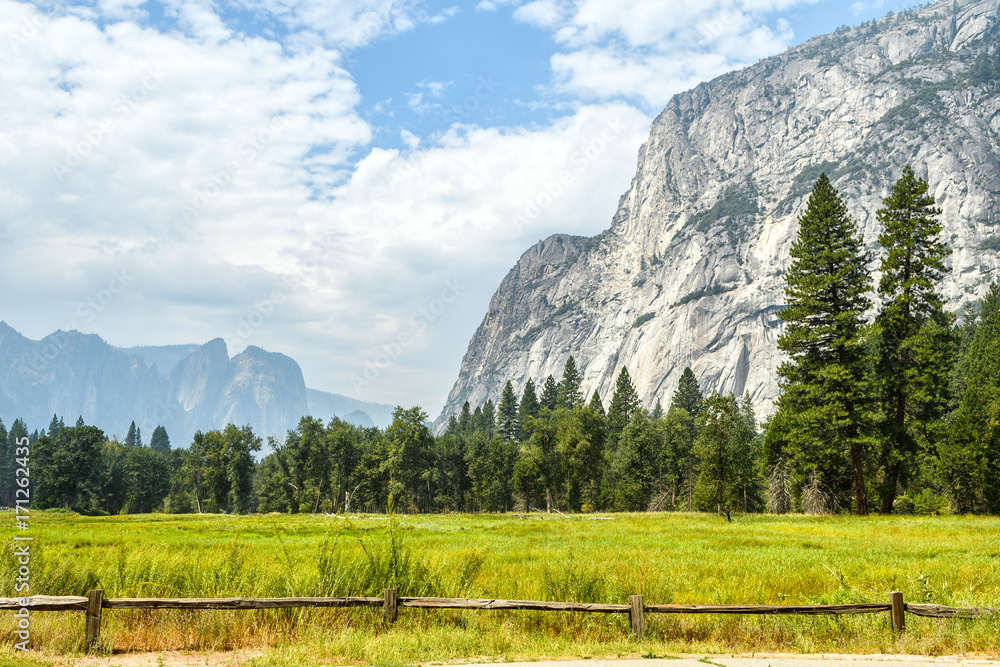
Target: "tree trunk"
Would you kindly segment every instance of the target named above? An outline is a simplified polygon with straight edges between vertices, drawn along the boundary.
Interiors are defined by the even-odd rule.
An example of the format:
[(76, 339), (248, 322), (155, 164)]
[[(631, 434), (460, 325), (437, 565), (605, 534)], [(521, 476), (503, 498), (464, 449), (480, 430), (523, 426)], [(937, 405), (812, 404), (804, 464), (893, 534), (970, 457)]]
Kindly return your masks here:
[(869, 513), (861, 457), (860, 447), (856, 439), (852, 438), (851, 445), (851, 454), (855, 487), (856, 503), (856, 511), (858, 516), (867, 516)]
[(896, 462), (889, 465), (887, 472), (884, 494), (883, 492), (880, 512), (883, 514), (891, 514), (896, 495), (896, 491), (900, 469), (900, 463)]
[(552, 509), (552, 495), (550, 487), (546, 487), (546, 497), (547, 513), (551, 513)]

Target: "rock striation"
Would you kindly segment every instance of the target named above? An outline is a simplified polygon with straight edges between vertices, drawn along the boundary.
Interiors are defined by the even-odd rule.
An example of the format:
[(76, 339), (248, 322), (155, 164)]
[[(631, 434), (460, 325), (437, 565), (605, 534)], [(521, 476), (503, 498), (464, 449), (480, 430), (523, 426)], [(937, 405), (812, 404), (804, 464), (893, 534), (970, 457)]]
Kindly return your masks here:
[(691, 366), (706, 391), (749, 393), (760, 416), (770, 413), (780, 390), (775, 371), (782, 358), (776, 346), (784, 294), (783, 274), (812, 183), (824, 171), (844, 196), (878, 268), (880, 226), (874, 213), (907, 163), (928, 181), (941, 209), (952, 270), (940, 287), (952, 310), (983, 295), (1000, 264), (1000, 207), (1000, 1), (947, 0), (818, 37), (748, 68), (724, 75), (673, 98), (653, 123), (648, 139), (639, 150), (636, 174), (607, 231), (593, 238), (554, 235), (529, 249), (500, 284), (462, 362), (460, 374), (436, 423), (438, 428), (468, 400), (474, 406), (489, 398), (496, 402), (506, 379), (522, 388), (527, 379), (558, 378), (569, 354), (575, 356), (588, 395), (596, 389), (608, 405), (619, 370), (626, 365), (645, 404), (668, 403), (685, 366)]

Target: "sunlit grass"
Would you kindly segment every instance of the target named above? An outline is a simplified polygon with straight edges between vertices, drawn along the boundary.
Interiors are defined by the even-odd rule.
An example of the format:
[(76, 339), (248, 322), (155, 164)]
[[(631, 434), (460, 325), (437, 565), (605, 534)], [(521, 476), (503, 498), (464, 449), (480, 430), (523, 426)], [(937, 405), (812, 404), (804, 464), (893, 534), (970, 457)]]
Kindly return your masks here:
[[(1000, 608), (1000, 519), (979, 517), (734, 517), (732, 524), (711, 515), (683, 514), (608, 515), (610, 520), (595, 521), (589, 516), (519, 518), (509, 515), (397, 516), (393, 524), (382, 515), (344, 519), (321, 516), (141, 516), (95, 517), (41, 513), (33, 518), (32, 593), (83, 596), (89, 588), (104, 588), (106, 597), (269, 597), (329, 595), (378, 595), (389, 586), (406, 595), (625, 603), (629, 594), (642, 594), (646, 603), (836, 604), (854, 602), (887, 602), (891, 591), (900, 589), (907, 601)], [(661, 655), (689, 652), (834, 652), (998, 655), (999, 617), (971, 621), (907, 618), (907, 632), (899, 639), (890, 631), (888, 614), (849, 617), (647, 616), (648, 634), (642, 641), (631, 638), (626, 615), (526, 612), (401, 610), (396, 626), (384, 627), (380, 610), (355, 608), (258, 611), (104, 611), (102, 647), (119, 651), (260, 649), (262, 665), (273, 655), (326, 658), (348, 662), (389, 663), (507, 657)], [(83, 650), (83, 613), (33, 613), (32, 645), (48, 654), (72, 654)], [(5, 545), (0, 590), (13, 596), (12, 548)], [(0, 630), (0, 645), (13, 645), (12, 626)]]

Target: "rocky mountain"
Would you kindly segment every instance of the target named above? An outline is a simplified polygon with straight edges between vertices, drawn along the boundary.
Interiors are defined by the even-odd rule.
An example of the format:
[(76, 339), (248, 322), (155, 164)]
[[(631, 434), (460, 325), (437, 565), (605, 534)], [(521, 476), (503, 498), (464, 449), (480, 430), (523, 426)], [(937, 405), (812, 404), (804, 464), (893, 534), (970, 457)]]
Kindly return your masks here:
[(674, 97), (654, 121), (647, 141), (639, 150), (637, 172), (607, 231), (594, 238), (552, 236), (527, 251), (500, 285), (468, 349), (438, 426), (467, 400), (473, 405), (497, 397), (508, 378), (520, 389), (528, 378), (558, 377), (568, 356), (574, 355), (588, 395), (596, 389), (608, 404), (619, 369), (626, 365), (645, 404), (668, 403), (684, 367), (690, 365), (707, 391), (750, 393), (759, 415), (770, 413), (779, 391), (775, 370), (781, 359), (776, 346), (784, 295), (783, 275), (811, 185), (825, 171), (845, 198), (871, 252), (878, 258), (876, 209), (907, 163), (929, 181), (951, 248), (951, 272), (940, 287), (952, 310), (981, 296), (996, 273), (1000, 243), (1000, 91), (1000, 1), (947, 0), (819, 37), (740, 71), (729, 73)]
[(112, 435), (123, 437), (133, 419), (147, 439), (157, 425), (164, 425), (175, 447), (188, 445), (195, 431), (221, 428), (229, 423), (250, 424), (258, 435), (280, 439), (305, 415), (310, 414), (324, 420), (337, 416), (362, 426), (388, 425), (393, 407), (365, 402), (306, 388), (300, 366), (290, 357), (251, 346), (230, 359), (225, 342), (220, 337), (205, 344), (156, 347), (114, 348), (95, 335), (59, 331), (34, 342), (0, 321), (0, 416), (8, 425), (16, 418), (24, 419), (30, 429), (46, 429), (54, 413), (73, 423), (78, 415)]

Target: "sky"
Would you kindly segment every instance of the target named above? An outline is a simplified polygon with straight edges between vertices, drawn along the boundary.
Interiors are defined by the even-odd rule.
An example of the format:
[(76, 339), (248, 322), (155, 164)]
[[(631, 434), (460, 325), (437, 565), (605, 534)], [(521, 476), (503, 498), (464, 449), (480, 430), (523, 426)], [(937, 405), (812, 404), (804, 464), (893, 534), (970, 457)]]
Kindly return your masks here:
[(370, 401), (422, 407), (435, 418), (458, 374), (461, 360), (498, 284), (526, 249), (552, 233), (595, 235), (606, 228), (635, 171), (637, 154), (651, 123), (673, 94), (827, 32), (913, 6), (912, 1), (758, 0), (491, 0), (317, 0), (0, 2), (0, 319), (34, 340), (60, 329), (95, 333), (116, 346), (202, 343), (221, 336), (233, 356), (251, 344), (297, 359), (308, 386)]

